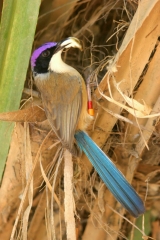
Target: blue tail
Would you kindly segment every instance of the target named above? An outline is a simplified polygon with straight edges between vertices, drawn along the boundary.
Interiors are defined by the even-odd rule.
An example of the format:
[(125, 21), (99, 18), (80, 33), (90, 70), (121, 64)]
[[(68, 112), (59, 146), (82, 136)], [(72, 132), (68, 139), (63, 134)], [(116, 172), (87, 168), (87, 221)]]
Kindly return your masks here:
[(145, 212), (145, 208), (143, 203), (141, 199), (130, 184), (127, 181), (120, 171), (119, 171), (113, 163), (104, 153), (93, 141), (86, 133), (82, 131), (78, 131), (75, 135), (75, 138), (79, 147), (86, 155), (98, 173), (105, 184), (115, 197), (123, 206), (129, 213), (135, 217), (137, 217)]

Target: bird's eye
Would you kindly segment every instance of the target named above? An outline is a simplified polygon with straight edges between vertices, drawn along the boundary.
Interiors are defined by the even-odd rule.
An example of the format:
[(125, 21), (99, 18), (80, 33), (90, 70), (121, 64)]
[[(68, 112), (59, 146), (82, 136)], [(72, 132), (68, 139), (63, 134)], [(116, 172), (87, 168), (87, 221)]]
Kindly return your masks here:
[(47, 50), (42, 53), (42, 57), (48, 57), (50, 55), (50, 51), (48, 50)]

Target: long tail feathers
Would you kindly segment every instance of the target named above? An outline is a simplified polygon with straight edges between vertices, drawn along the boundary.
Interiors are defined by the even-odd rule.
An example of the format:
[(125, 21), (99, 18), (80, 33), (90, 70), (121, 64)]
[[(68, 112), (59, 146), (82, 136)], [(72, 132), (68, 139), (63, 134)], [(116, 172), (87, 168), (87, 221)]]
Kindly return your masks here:
[(113, 163), (104, 153), (93, 141), (86, 133), (82, 131), (78, 131), (75, 135), (75, 138), (79, 147), (86, 155), (98, 173), (105, 184), (115, 197), (123, 206), (129, 213), (135, 217), (137, 217), (145, 212), (145, 208), (143, 202), (133, 188), (128, 182), (123, 175), (116, 167)]

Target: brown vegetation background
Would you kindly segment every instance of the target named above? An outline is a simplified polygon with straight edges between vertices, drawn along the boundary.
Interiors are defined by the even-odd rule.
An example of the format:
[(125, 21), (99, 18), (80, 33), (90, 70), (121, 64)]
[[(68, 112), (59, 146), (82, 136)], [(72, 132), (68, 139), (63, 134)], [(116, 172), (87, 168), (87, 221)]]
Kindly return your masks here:
[[(81, 73), (85, 80), (89, 79), (92, 91), (95, 113), (95, 117), (93, 125), (89, 127), (88, 132), (94, 140), (113, 161), (123, 173), (145, 202), (146, 212), (144, 216), (136, 220), (127, 213), (115, 199), (105, 186), (85, 156), (78, 159), (73, 159), (73, 193), (75, 205), (76, 234), (78, 239), (88, 240), (129, 239), (142, 239), (145, 233), (155, 239), (160, 239), (160, 193), (159, 189), (160, 179), (160, 125), (159, 121), (160, 99), (160, 46), (159, 41), (160, 25), (159, 21), (160, 11), (160, 1), (138, 0), (106, 0), (102, 1), (96, 0), (69, 1), (63, 0), (42, 0), (33, 49), (46, 42), (53, 41), (59, 41), (69, 36), (75, 36), (83, 42), (84, 51), (80, 53), (77, 49), (70, 49), (63, 57), (66, 62), (74, 67)], [(67, 239), (64, 218), (64, 187), (63, 174), (64, 170), (63, 153), (60, 144), (51, 130), (44, 113), (41, 101), (32, 80), (30, 66), (29, 68), (21, 103), (21, 111), (11, 114), (3, 115), (4, 119), (16, 121), (0, 192), (0, 239), (6, 240), (10, 238), (16, 219), (18, 219), (13, 239), (45, 240), (50, 239)], [(141, 231), (134, 229), (134, 223)], [(22, 197), (26, 191), (26, 198)], [(21, 212), (17, 211), (21, 205)]]

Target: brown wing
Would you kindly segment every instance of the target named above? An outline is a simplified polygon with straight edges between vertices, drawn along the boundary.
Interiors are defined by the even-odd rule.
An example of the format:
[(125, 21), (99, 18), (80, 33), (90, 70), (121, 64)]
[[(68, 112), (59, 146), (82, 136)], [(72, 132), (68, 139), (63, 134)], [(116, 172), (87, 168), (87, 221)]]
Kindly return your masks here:
[(68, 73), (64, 74), (50, 73), (49, 78), (45, 80), (36, 79), (36, 84), (40, 92), (47, 117), (55, 133), (66, 148), (72, 149), (73, 147), (74, 135), (77, 124), (81, 110), (82, 104), (82, 90), (81, 81), (83, 81), (82, 77), (78, 74), (73, 76)]

